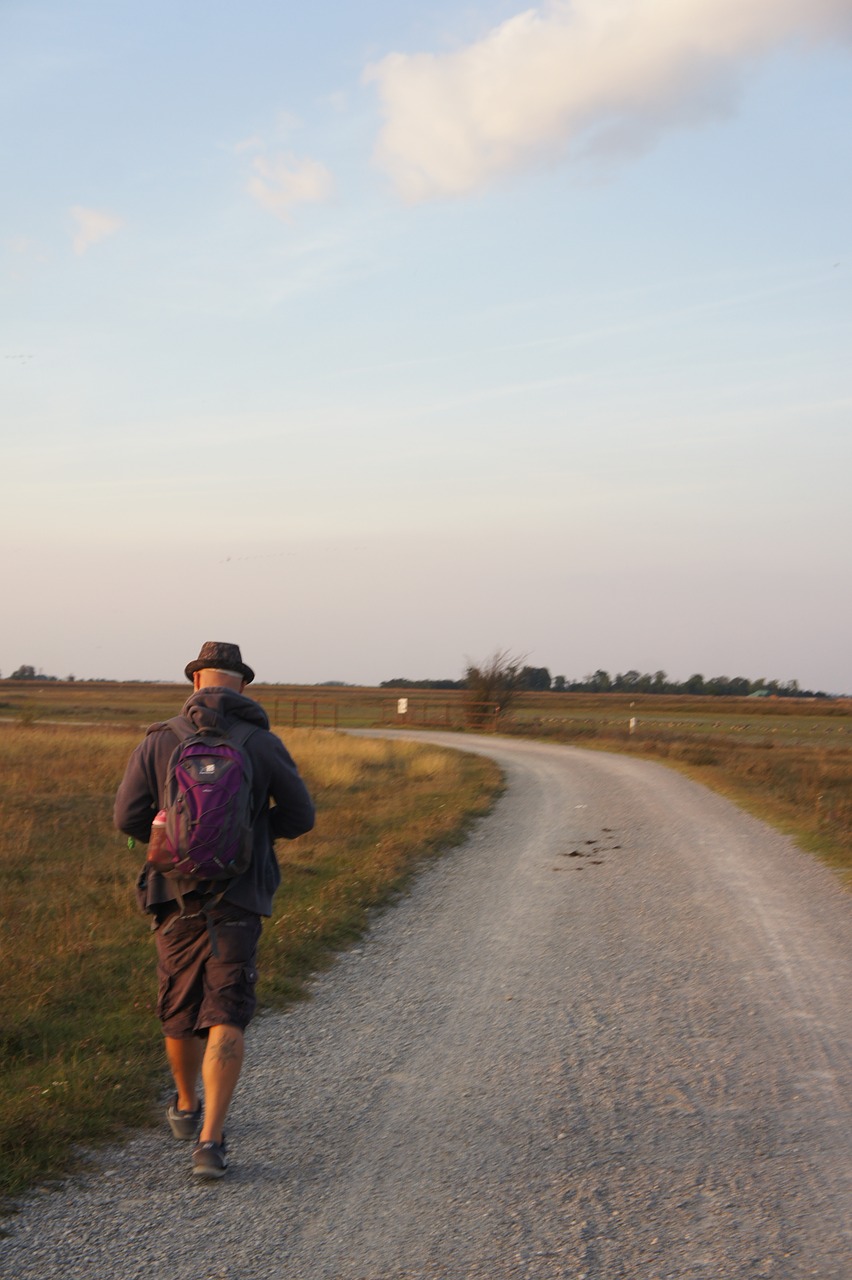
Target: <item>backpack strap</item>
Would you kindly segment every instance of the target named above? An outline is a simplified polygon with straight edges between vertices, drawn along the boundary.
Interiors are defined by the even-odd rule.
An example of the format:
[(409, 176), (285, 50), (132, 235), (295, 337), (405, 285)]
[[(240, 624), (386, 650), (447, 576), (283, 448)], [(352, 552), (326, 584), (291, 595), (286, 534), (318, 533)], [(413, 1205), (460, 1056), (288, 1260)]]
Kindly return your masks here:
[(196, 731), (189, 721), (181, 714), (166, 721), (156, 722), (148, 726), (146, 730), (146, 737), (164, 730), (169, 729), (182, 741)]
[[(201, 898), (199, 912), (192, 914), (204, 916), (211, 946), (211, 952), (214, 958), (218, 959), (219, 955), (216, 931), (211, 914), (212, 910), (223, 900), (227, 885), (219, 891), (214, 891)], [(187, 913), (185, 900), (180, 890), (176, 886), (175, 891), (178, 910), (167, 922), (160, 926), (162, 933), (166, 934), (179, 919), (191, 918)], [(152, 928), (156, 927), (155, 923)]]
[[(236, 745), (244, 749), (249, 739), (260, 727), (243, 720), (236, 720), (226, 730), (228, 738)], [(252, 805), (251, 816), (253, 822), (258, 816)], [(253, 774), (253, 764), (249, 758), (249, 766)]]
[(166, 728), (172, 731), (178, 739), (179, 743), (186, 740), (197, 732), (195, 727), (184, 715), (178, 715), (165, 722), (161, 727)]

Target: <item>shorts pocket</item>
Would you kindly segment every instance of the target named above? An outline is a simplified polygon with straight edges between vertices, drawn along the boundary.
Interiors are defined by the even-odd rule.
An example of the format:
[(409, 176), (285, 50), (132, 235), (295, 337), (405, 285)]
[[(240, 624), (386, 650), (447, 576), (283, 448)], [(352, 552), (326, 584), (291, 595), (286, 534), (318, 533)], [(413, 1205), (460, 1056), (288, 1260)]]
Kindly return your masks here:
[(258, 972), (256, 967), (252, 965), (246, 965), (243, 971), (240, 992), (239, 1008), (244, 1027), (248, 1025), (255, 1013), (257, 1004), (256, 991), (256, 986), (258, 978)]

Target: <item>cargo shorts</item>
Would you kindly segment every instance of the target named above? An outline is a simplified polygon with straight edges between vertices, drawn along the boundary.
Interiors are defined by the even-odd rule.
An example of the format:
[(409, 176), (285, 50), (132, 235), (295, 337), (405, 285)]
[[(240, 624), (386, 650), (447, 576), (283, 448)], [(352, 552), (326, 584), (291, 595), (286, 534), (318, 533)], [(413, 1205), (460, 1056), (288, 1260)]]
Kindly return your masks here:
[(215, 931), (217, 956), (213, 954), (208, 917), (200, 912), (198, 901), (191, 895), (187, 899), (183, 915), (176, 906), (163, 913), (155, 934), (158, 959), (158, 989), (157, 1012), (165, 1036), (177, 1039), (206, 1034), (211, 1026), (228, 1025), (245, 1031), (256, 1009), (257, 950), (262, 924), (260, 916), (228, 902), (222, 902), (210, 910), (209, 917)]

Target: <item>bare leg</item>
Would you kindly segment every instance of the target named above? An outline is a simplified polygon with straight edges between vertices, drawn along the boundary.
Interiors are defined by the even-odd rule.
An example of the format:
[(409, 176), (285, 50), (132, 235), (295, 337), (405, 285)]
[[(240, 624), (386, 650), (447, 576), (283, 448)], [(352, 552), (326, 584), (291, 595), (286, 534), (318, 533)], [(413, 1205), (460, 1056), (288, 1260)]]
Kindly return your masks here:
[(241, 1070), (244, 1054), (244, 1035), (240, 1029), (226, 1024), (210, 1028), (202, 1066), (205, 1100), (204, 1122), (199, 1141), (214, 1141), (221, 1144), (223, 1127), (228, 1110)]
[(187, 1111), (195, 1111), (199, 1104), (198, 1083), (205, 1051), (205, 1041), (196, 1035), (185, 1038), (165, 1037), (165, 1046), (167, 1058), (177, 1090), (177, 1109)]

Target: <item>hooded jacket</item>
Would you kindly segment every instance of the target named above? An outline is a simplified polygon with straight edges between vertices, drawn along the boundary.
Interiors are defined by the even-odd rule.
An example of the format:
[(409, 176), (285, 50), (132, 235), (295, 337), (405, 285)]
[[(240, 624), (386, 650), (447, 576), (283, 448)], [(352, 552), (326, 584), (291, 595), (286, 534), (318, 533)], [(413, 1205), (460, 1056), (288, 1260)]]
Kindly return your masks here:
[[(269, 731), (268, 716), (259, 704), (242, 694), (224, 688), (205, 688), (191, 695), (180, 712), (198, 729), (224, 729), (239, 719), (258, 727), (244, 746), (253, 766), (254, 836), (251, 863), (243, 874), (227, 882), (222, 898), (259, 915), (270, 916), (272, 900), (281, 878), (273, 843), (278, 838), (292, 839), (310, 830), (314, 826), (315, 808), (296, 766), (281, 740)], [(144, 739), (132, 753), (115, 799), (114, 820), (116, 827), (129, 836), (147, 843), (150, 838), (153, 819), (162, 806), (167, 767), (179, 739), (165, 721), (150, 726)], [(156, 914), (157, 907), (177, 899), (175, 882), (143, 866), (136, 889), (143, 909)], [(183, 893), (192, 885), (179, 884)]]

